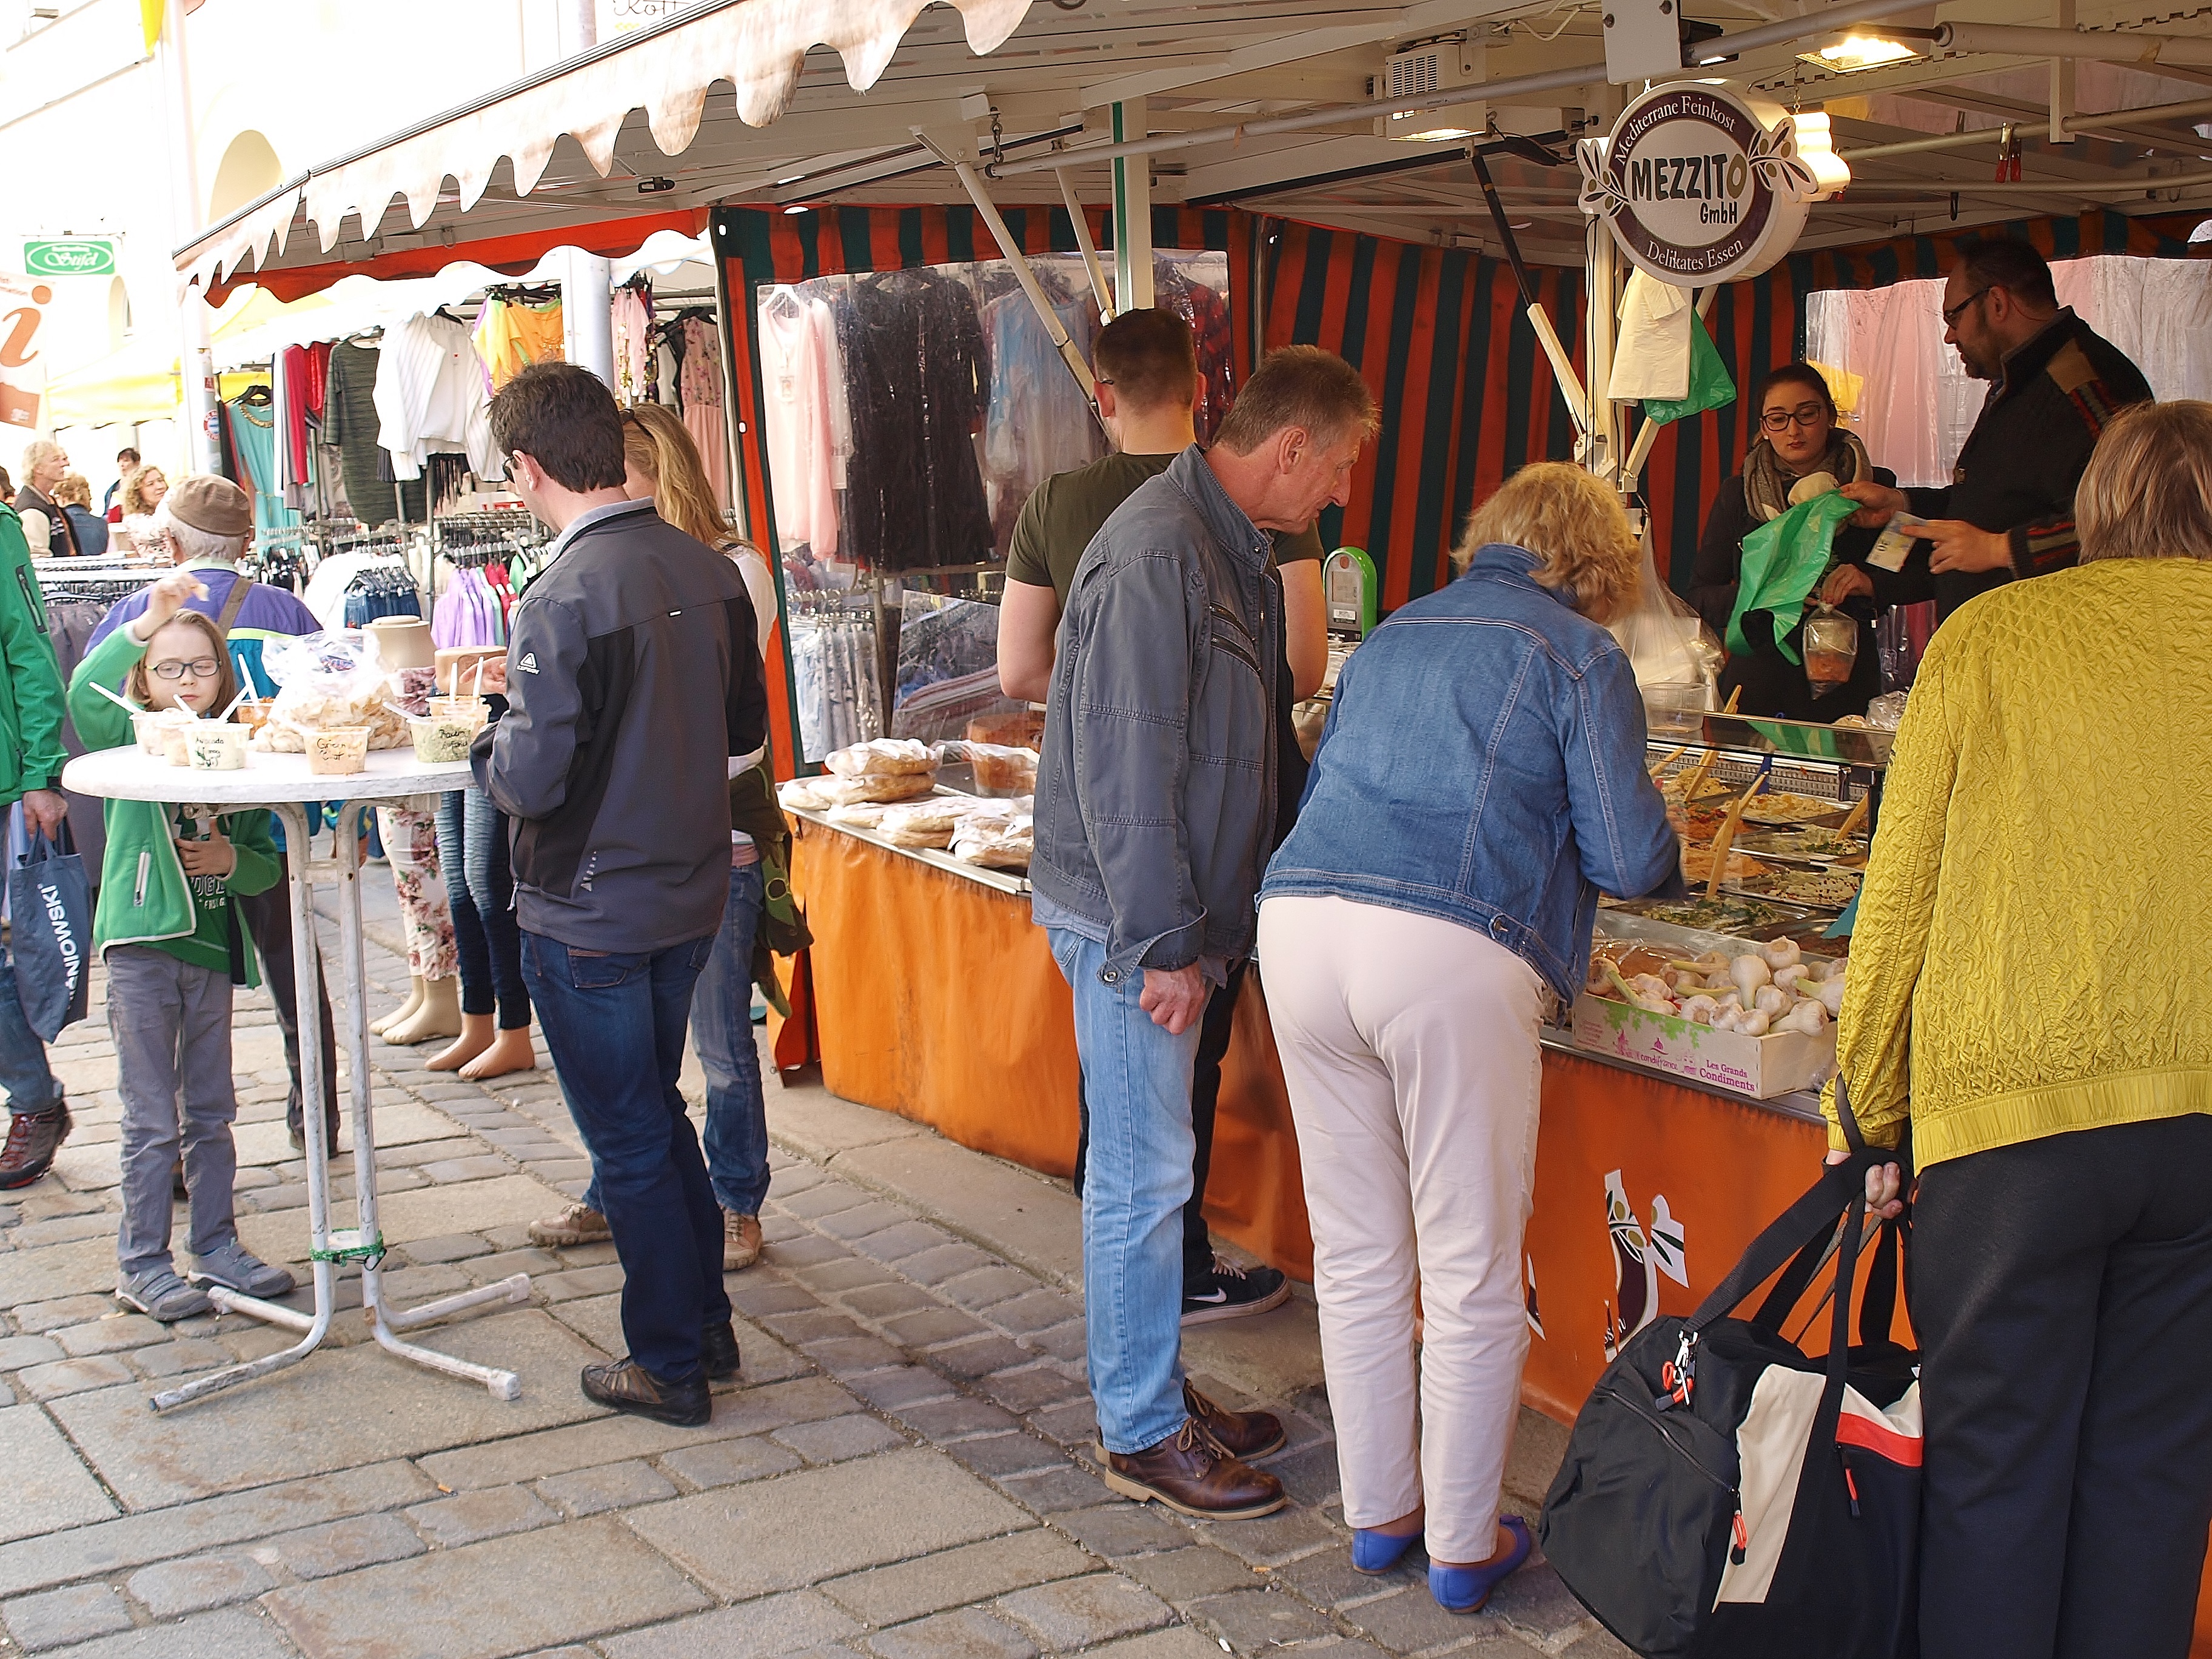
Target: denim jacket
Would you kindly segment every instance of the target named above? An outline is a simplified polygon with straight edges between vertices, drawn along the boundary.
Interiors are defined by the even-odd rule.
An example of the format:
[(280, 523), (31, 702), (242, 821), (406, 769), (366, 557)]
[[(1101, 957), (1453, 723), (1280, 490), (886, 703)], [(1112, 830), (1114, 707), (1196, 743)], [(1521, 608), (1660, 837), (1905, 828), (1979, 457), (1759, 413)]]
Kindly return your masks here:
[(1299, 819), (1268, 869), (1261, 895), (1334, 896), (1441, 918), (1485, 932), (1531, 964), (1564, 1000), (1577, 994), (1587, 969), (1597, 892), (1639, 896), (1668, 881), (1679, 853), (1662, 799), (1645, 771), (1643, 703), (1628, 660), (1611, 635), (1532, 578), (1536, 556), (1516, 546), (1482, 547), (1459, 580), (1400, 609), (1362, 644), (1343, 667)]
[(1204, 957), (1235, 959), (1249, 954), (1255, 928), (1254, 900), (1275, 806), (1273, 713), (1281, 591), (1270, 567), (1270, 540), (1227, 495), (1194, 445), (1131, 495), (1094, 537), (1077, 568), (1060, 629), (1036, 795), (1031, 879), (1039, 921), (1071, 927), (1106, 945), (1103, 980), (1110, 985), (1139, 967), (1180, 969)]

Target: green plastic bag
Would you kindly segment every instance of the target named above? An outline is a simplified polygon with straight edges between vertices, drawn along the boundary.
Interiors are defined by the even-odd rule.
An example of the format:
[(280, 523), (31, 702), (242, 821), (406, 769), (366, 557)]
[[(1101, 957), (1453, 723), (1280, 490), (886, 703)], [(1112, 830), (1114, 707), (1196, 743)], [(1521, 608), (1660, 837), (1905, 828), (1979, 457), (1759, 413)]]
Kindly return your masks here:
[(1793, 665), (1800, 660), (1784, 639), (1802, 617), (1808, 596), (1828, 568), (1837, 528), (1861, 506), (1838, 491), (1831, 491), (1799, 505), (1744, 537), (1737, 597), (1727, 629), (1726, 642), (1731, 653), (1747, 654), (1752, 649), (1741, 630), (1741, 618), (1747, 611), (1765, 610), (1774, 615), (1777, 648)]
[(1691, 320), (1691, 347), (1688, 386), (1685, 397), (1678, 400), (1644, 399), (1642, 406), (1647, 421), (1664, 424), (1734, 402), (1738, 392), (1701, 319), (1693, 313)]

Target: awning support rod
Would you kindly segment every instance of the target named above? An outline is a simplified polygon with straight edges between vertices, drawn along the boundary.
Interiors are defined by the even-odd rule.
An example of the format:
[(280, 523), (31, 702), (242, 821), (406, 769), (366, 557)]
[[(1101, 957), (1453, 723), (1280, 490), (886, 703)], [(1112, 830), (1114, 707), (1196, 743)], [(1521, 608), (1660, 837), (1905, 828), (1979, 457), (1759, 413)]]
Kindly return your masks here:
[(1589, 399), (1583, 382), (1575, 371), (1548, 315), (1537, 297), (1535, 288), (1479, 145), (1467, 151), (1516, 279), (1525, 314), (1553, 370), (1555, 380), (1580, 436), (1587, 441), (1590, 432)]
[(919, 130), (915, 135), (942, 163), (952, 168), (1007, 259), (1013, 274), (1096, 416), (1096, 386), (1090, 367), (1070, 337), (1057, 313), (1040, 285), (1024, 252), (988, 196), (975, 167), (967, 161), (951, 155)]
[[(2066, 122), (2070, 134), (2092, 134), (2104, 127), (2138, 127), (2145, 124), (2212, 114), (2212, 97), (2131, 110), (2073, 113)], [(1973, 148), (1997, 141), (2002, 128), (1990, 127), (1858, 148), (1838, 152), (1848, 162), (1902, 155)], [(2051, 126), (2047, 121), (2009, 124), (2014, 137), (2024, 139), (2048, 137)], [(2187, 135), (2174, 135), (2176, 146), (2185, 147)]]
[(1091, 235), (1085, 213), (1067, 173), (1061, 169), (1056, 175), (1079, 246), (1084, 259), (1102, 321), (1110, 321), (1115, 314), (1113, 295), (1099, 255)]

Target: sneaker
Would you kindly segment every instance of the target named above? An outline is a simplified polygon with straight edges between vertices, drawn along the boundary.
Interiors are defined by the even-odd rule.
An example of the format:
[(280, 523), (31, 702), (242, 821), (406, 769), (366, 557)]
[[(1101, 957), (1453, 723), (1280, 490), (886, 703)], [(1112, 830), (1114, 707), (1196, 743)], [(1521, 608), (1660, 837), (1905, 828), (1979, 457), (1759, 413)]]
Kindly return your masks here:
[(286, 1294), (296, 1288), (296, 1278), (288, 1268), (263, 1262), (234, 1238), (216, 1250), (195, 1258), (194, 1283), (216, 1285), (247, 1296), (264, 1300)]
[(569, 1247), (611, 1240), (611, 1230), (605, 1216), (580, 1201), (572, 1203), (554, 1217), (530, 1223), (526, 1231), (531, 1244), (542, 1248)]
[(1263, 1265), (1245, 1269), (1217, 1255), (1211, 1273), (1205, 1279), (1185, 1284), (1181, 1323), (1186, 1327), (1265, 1312), (1281, 1305), (1291, 1296), (1290, 1282), (1282, 1272)]
[(0, 1148), (0, 1190), (17, 1188), (34, 1182), (47, 1173), (59, 1148), (70, 1133), (73, 1123), (65, 1104), (60, 1103), (43, 1112), (13, 1114), (3, 1148)]
[(587, 1398), (617, 1410), (678, 1426), (698, 1426), (708, 1423), (713, 1409), (708, 1379), (704, 1372), (685, 1382), (668, 1382), (656, 1377), (628, 1357), (605, 1364), (586, 1366), (580, 1371), (581, 1389)]
[(165, 1267), (120, 1279), (113, 1294), (122, 1305), (166, 1323), (212, 1311), (212, 1304), (204, 1292), (183, 1280), (171, 1267)]
[(726, 1272), (741, 1271), (755, 1265), (760, 1259), (763, 1246), (762, 1227), (756, 1215), (741, 1215), (724, 1208), (723, 1212), (723, 1267)]

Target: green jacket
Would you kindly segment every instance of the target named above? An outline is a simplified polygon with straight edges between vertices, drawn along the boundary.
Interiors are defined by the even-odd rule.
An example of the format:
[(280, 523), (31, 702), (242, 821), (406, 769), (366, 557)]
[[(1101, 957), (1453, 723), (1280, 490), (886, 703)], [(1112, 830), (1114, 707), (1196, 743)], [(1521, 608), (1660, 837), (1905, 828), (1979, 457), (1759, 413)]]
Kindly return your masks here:
[(67, 756), (62, 740), (64, 690), (46, 617), (44, 599), (16, 512), (0, 503), (0, 807), (12, 804), (30, 790), (58, 788)]
[[(197, 927), (197, 908), (172, 833), (173, 804), (113, 799), (104, 803), (106, 847), (94, 922), (94, 947), (102, 957), (112, 945), (149, 944), (190, 936)], [(118, 684), (145, 651), (119, 628), (91, 652), (76, 668), (70, 689), (70, 711), (89, 751), (119, 747), (135, 741), (126, 712), (93, 689), (95, 684)], [(261, 981), (237, 900), (273, 887), (283, 873), (271, 834), (271, 816), (264, 807), (223, 814), (237, 860), (228, 880), (237, 962), (236, 981), (252, 988)]]

